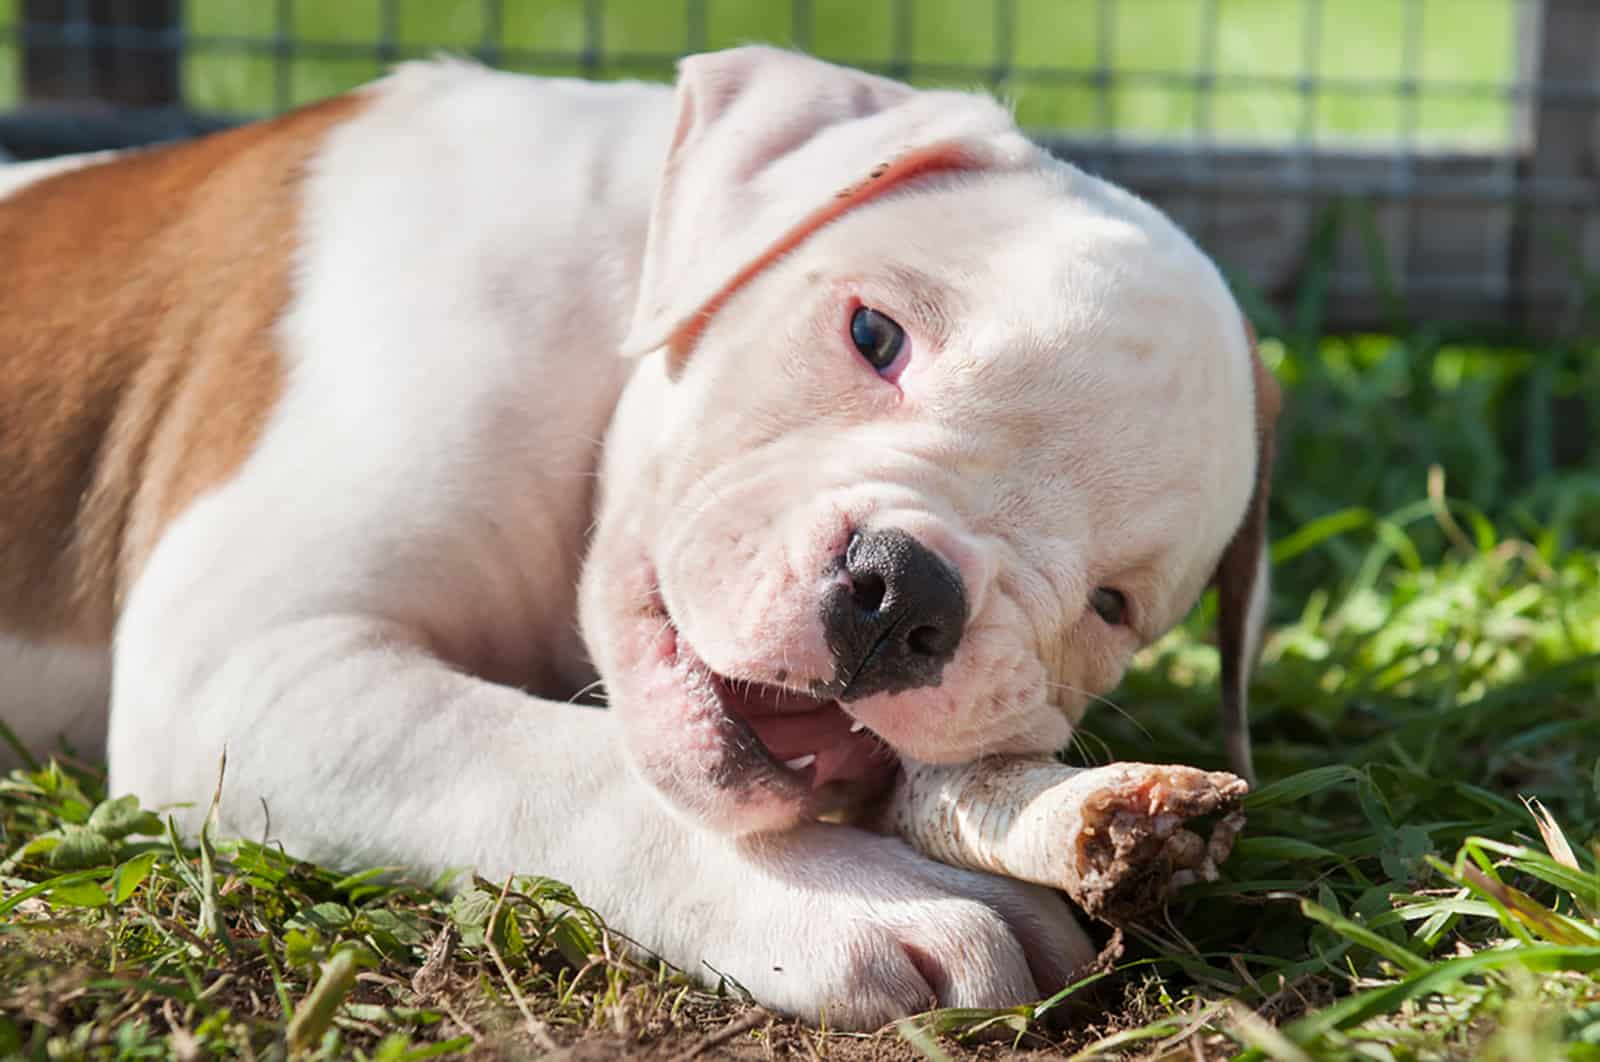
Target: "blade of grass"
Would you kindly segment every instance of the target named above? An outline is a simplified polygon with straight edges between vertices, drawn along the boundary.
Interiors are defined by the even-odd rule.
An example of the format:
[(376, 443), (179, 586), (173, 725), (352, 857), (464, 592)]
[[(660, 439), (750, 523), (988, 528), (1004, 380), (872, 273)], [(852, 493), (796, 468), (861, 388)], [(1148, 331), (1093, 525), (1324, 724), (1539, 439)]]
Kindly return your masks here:
[[(1348, 1029), (1376, 1016), (1396, 1011), (1405, 1003), (1448, 988), (1470, 976), (1517, 966), (1536, 972), (1566, 971), (1589, 974), (1600, 968), (1600, 947), (1572, 947), (1553, 945), (1532, 945), (1527, 947), (1483, 952), (1440, 963), (1391, 985), (1358, 993), (1297, 1021), (1284, 1028), (1285, 1035), (1298, 1046), (1311, 1046), (1328, 1033)], [(1238, 1062), (1261, 1058), (1260, 1052), (1249, 1051), (1239, 1056)]]
[(286, 1029), (287, 1042), (291, 1053), (307, 1052), (318, 1044), (331, 1026), (336, 1012), (353, 987), (360, 963), (357, 951), (351, 947), (337, 952), (324, 963), (317, 983), (295, 1009)]
[(1309, 900), (1301, 900), (1301, 914), (1313, 921), (1326, 926), (1355, 943), (1388, 959), (1409, 972), (1419, 972), (1428, 968), (1431, 964), (1427, 960), (1409, 951), (1402, 946), (1368, 929)]
[(24, 766), (29, 773), (37, 773), (41, 768), (39, 761), (23, 743), (12, 728), (4, 719), (0, 719), (0, 742), (4, 743)]
[(1238, 1003), (1232, 1003), (1227, 1010), (1233, 1027), (1230, 1034), (1242, 1043), (1259, 1051), (1277, 1062), (1312, 1062), (1311, 1057), (1300, 1047), (1292, 1042), (1278, 1029), (1255, 1013)]
[(114, 874), (114, 867), (99, 867), (63, 874), (24, 888), (0, 901), (0, 916), (7, 915), (26, 900), (49, 892), (56, 888), (70, 887), (86, 882), (97, 882)]

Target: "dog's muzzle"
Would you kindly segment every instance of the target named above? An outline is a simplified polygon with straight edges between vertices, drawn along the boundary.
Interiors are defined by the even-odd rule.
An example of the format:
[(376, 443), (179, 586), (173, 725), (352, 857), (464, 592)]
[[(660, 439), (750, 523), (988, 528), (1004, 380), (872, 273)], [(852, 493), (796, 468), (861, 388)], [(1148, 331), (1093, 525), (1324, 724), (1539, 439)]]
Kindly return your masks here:
[(939, 685), (944, 667), (959, 646), (967, 619), (968, 606), (962, 578), (948, 563), (903, 530), (856, 532), (838, 562), (841, 577), (822, 599), (821, 615), (825, 638), (835, 663), (835, 677), (824, 692), (844, 702), (878, 694)]

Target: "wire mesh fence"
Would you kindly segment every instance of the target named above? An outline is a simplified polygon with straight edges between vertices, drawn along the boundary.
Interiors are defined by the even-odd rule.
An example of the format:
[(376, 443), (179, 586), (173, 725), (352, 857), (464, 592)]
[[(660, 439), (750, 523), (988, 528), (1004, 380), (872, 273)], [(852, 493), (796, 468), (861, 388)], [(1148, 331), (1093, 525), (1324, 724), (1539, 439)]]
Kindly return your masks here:
[(1592, 0), (186, 0), (0, 0), (0, 148), (28, 157), (171, 138), (292, 107), (366, 81), (397, 60), (449, 51), (515, 70), (593, 78), (669, 78), (678, 55), (754, 40), (775, 42), (921, 84), (985, 86), (1013, 101), (1021, 123), (1066, 158), (1148, 194), (1179, 218), (1263, 306), (1290, 310), (1313, 290), (1335, 326), (1391, 325), (1402, 315), (1571, 335), (1593, 326), (1600, 255), (1600, 4)]

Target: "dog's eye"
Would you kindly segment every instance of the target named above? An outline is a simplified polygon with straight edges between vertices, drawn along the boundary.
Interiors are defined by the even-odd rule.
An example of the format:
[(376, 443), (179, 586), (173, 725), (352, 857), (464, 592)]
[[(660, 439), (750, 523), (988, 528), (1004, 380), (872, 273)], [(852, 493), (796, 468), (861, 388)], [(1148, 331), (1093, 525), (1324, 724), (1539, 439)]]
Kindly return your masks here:
[(1125, 623), (1127, 604), (1125, 596), (1117, 590), (1103, 587), (1094, 590), (1091, 596), (1091, 606), (1103, 621), (1112, 626), (1119, 626)]
[(893, 364), (904, 346), (905, 336), (903, 329), (894, 321), (878, 311), (865, 307), (859, 307), (854, 312), (850, 327), (852, 341), (863, 358), (878, 372), (884, 372)]

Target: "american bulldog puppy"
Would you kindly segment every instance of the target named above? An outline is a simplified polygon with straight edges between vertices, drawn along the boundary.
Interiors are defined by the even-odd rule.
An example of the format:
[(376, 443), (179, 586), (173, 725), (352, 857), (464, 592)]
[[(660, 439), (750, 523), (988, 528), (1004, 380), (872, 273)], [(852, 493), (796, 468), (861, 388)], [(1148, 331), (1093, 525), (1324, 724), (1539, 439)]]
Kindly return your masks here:
[[(980, 94), (926, 91), (772, 48), (750, 47), (685, 59), (674, 87), (526, 78), (452, 61), (409, 65), (371, 86), (281, 117), (179, 145), (0, 170), (0, 713), (24, 741), (44, 750), (62, 731), (111, 760), (111, 787), (155, 806), (191, 801), (181, 819), (196, 829), (227, 751), (219, 821), (228, 832), (280, 841), (292, 854), (342, 865), (541, 873), (566, 880), (620, 932), (690, 972), (731, 976), (767, 1005), (839, 1027), (868, 1028), (929, 1005), (1005, 1006), (1050, 992), (1093, 956), (1090, 942), (1054, 892), (929, 861), (898, 840), (818, 818), (881, 792), (901, 762), (958, 763), (989, 753), (1046, 754), (1067, 742), (1088, 701), (1116, 686), (1131, 655), (1175, 624), (1212, 582), (1221, 590), (1225, 713), (1236, 763), (1247, 769), (1243, 693), (1266, 599), (1262, 516), (1277, 394), (1219, 272), (1162, 213), (1030, 144), (1002, 105)], [(609, 710), (575, 702), (598, 681)]]

